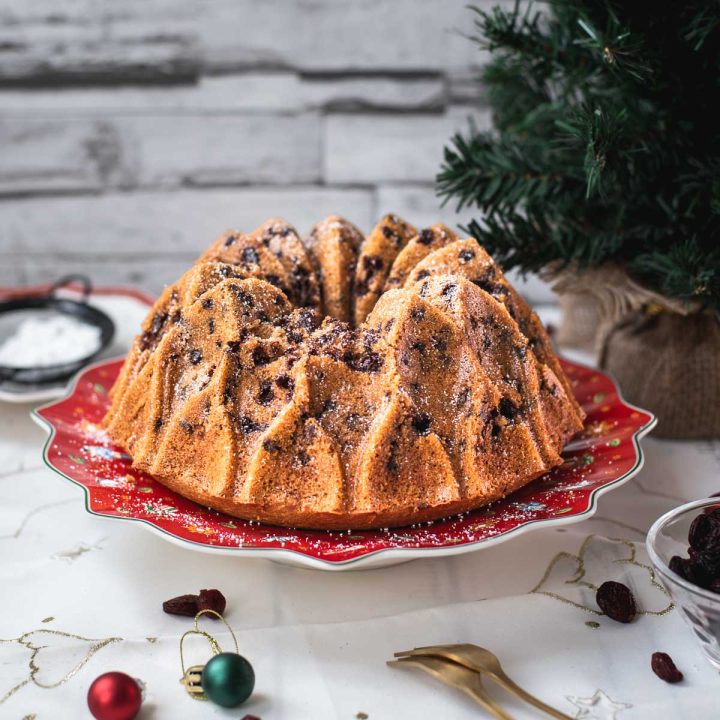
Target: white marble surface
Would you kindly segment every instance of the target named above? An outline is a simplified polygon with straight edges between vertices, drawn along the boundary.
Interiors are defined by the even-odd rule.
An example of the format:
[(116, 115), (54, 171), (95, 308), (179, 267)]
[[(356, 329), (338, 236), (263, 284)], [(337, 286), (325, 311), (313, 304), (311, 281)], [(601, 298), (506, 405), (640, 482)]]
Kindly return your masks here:
[[(601, 498), (596, 516), (572, 526), (527, 534), (496, 547), (452, 558), (424, 560), (367, 572), (330, 573), (292, 568), (266, 561), (209, 556), (177, 547), (133, 524), (95, 517), (85, 513), (81, 491), (43, 466), (40, 453), (45, 434), (29, 418), (30, 405), (1, 405), (0, 416), (0, 719), (72, 720), (88, 717), (84, 697), (93, 678), (107, 670), (122, 670), (147, 682), (147, 698), (139, 720), (238, 718), (249, 712), (266, 720), (350, 720), (365, 712), (370, 720), (483, 717), (482, 711), (460, 694), (415, 671), (391, 669), (384, 664), (394, 651), (433, 643), (472, 642), (494, 650), (515, 680), (572, 717), (625, 720), (715, 717), (720, 682), (676, 610), (660, 614), (670, 601), (651, 581), (644, 545), (645, 531), (656, 517), (678, 504), (720, 490), (720, 442), (691, 443), (645, 439), (646, 466), (634, 480)], [(206, 587), (219, 587), (228, 597), (227, 619), (237, 632), (241, 650), (252, 662), (257, 674), (256, 694), (246, 705), (231, 712), (187, 698), (179, 684), (178, 638), (191, 624), (189, 619), (167, 616), (161, 610), (162, 600)], [(581, 562), (591, 585), (613, 578), (630, 584), (645, 612), (628, 626), (594, 614), (594, 592), (574, 582)], [(658, 649), (670, 653), (686, 677), (678, 686), (665, 685), (650, 670), (650, 654)], [(491, 691), (515, 718), (536, 718), (537, 714), (491, 686)], [(202, 642), (189, 645), (189, 661), (203, 663), (210, 655)], [(72, 677), (62, 681), (100, 639), (113, 639), (92, 655)], [(221, 645), (229, 647), (230, 640), (217, 629)]]

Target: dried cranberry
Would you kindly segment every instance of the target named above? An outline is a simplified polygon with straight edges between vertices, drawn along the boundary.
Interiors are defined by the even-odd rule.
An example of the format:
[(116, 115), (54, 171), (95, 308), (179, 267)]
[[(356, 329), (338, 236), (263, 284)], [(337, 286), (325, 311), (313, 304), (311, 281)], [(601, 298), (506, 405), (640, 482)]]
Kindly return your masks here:
[(710, 515), (702, 514), (702, 513), (695, 517), (690, 526), (688, 534), (688, 541), (691, 547), (698, 549), (704, 546), (706, 540), (712, 531), (713, 522)]
[(198, 613), (198, 604), (199, 596), (191, 594), (185, 594), (163, 602), (163, 611), (169, 614), (193, 617)]
[(628, 623), (632, 621), (636, 614), (636, 605), (632, 592), (627, 586), (622, 583), (611, 581), (605, 581), (598, 589), (596, 595), (596, 602), (605, 615), (616, 621), (624, 623)]
[(714, 546), (707, 546), (699, 550), (692, 547), (688, 548), (689, 559), (695, 570), (711, 579), (720, 576), (720, 547)]
[(654, 673), (661, 679), (669, 683), (675, 683), (683, 680), (683, 673), (679, 671), (671, 657), (667, 653), (659, 652), (654, 652), (651, 658), (651, 667)]
[(261, 718), (257, 716), (248, 714), (244, 716), (243, 717), (241, 720), (261, 720)]
[(686, 559), (685, 559), (678, 555), (674, 555), (670, 560), (668, 564), (669, 569), (677, 574), (685, 579), (685, 565)]
[[(224, 613), (226, 606), (226, 600), (223, 594), (218, 589), (201, 589), (199, 593), (197, 604), (198, 611), (205, 610), (211, 610), (221, 615)], [(208, 614), (208, 617), (214, 618), (213, 614)]]

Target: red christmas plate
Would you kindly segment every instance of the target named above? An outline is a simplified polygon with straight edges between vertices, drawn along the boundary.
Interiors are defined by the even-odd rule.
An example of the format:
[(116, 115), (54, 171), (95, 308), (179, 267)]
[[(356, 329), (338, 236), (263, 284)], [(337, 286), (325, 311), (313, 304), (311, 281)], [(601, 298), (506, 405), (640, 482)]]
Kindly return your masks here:
[(564, 464), (504, 500), (473, 512), (432, 523), (389, 530), (333, 532), (287, 529), (245, 521), (205, 508), (174, 493), (146, 474), (132, 468), (129, 456), (111, 444), (98, 426), (109, 405), (108, 392), (121, 368), (122, 358), (95, 364), (79, 374), (66, 397), (36, 410), (34, 416), (50, 433), (43, 455), (48, 467), (85, 489), (86, 510), (94, 514), (139, 522), (171, 541), (201, 551), (268, 558), (305, 566), (336, 570), (385, 565), (418, 558), (467, 552), (501, 542), (528, 530), (581, 520), (595, 512), (598, 495), (622, 484), (639, 471), (644, 461), (638, 440), (655, 425), (654, 416), (625, 402), (611, 378), (595, 370), (565, 360), (561, 362), (587, 415), (585, 429), (564, 449)]

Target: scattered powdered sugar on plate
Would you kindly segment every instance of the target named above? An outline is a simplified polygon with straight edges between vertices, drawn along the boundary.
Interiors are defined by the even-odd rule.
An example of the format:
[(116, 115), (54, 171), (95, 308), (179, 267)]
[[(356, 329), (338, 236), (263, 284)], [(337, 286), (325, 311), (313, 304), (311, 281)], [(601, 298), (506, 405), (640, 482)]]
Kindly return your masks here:
[(88, 324), (66, 315), (58, 314), (49, 317), (30, 316), (16, 326), (14, 333), (0, 343), (0, 366), (16, 368), (29, 368), (53, 366), (81, 360), (89, 356), (98, 349), (101, 343), (101, 332), (99, 328)]

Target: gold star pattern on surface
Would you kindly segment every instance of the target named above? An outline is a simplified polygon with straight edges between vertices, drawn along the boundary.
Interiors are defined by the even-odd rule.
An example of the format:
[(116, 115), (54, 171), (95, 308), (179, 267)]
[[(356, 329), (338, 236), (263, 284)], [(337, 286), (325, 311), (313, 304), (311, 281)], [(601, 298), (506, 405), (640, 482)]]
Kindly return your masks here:
[(632, 708), (633, 704), (613, 701), (603, 690), (598, 689), (591, 698), (583, 698), (572, 696), (567, 696), (567, 700), (577, 708), (577, 712), (575, 716), (576, 720), (615, 720), (618, 713), (624, 710)]

